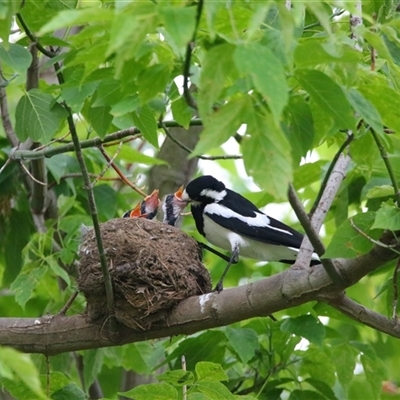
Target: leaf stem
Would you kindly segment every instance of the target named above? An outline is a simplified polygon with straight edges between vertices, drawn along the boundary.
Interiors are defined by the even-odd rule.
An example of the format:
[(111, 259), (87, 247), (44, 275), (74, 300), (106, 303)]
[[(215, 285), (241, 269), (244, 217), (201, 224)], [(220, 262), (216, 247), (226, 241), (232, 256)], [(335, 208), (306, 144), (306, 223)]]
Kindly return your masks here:
[(372, 129), (370, 129), (371, 133), (372, 134), (380, 153), (382, 159), (385, 165), (387, 170), (394, 189), (394, 194), (396, 198), (396, 202), (398, 207), (400, 207), (400, 192), (395, 175), (386, 150), (378, 134)]

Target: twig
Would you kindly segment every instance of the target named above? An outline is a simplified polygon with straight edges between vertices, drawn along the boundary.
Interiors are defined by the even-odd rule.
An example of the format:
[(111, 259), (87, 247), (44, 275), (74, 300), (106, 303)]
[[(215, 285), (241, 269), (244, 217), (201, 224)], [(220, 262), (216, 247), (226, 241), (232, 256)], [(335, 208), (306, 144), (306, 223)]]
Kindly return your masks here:
[[(24, 150), (18, 150), (17, 147), (18, 141), (16, 138), (15, 145), (12, 141), (14, 148), (10, 153), (10, 158), (14, 160), (49, 158), (56, 155), (74, 151), (74, 145), (72, 142), (65, 145), (49, 148), (38, 151)], [(97, 147), (102, 144), (118, 140), (118, 142), (123, 138), (128, 136), (137, 135), (136, 138), (141, 136), (141, 131), (135, 127), (122, 130), (106, 135), (102, 140), (98, 137), (91, 139), (81, 141), (81, 149), (86, 148)], [(181, 125), (175, 121), (167, 121), (163, 123), (168, 127), (181, 127)], [(190, 121), (190, 126), (202, 126), (202, 119), (194, 119)], [(0, 89), (0, 95), (1, 93), (1, 87)]]
[(360, 234), (367, 239), (372, 243), (376, 245), (390, 250), (399, 255), (400, 255), (400, 251), (399, 251), (395, 248), (398, 247), (398, 243), (392, 245), (388, 245), (379, 241), (374, 239), (361, 230), (354, 222), (352, 218), (349, 219), (349, 220), (351, 227), (357, 231)]
[(396, 266), (394, 270), (393, 277), (393, 295), (392, 314), (392, 319), (398, 320), (397, 319), (397, 315), (398, 295), (398, 282), (397, 284), (398, 278), (398, 273), (400, 269), (400, 257), (397, 261)]
[[(182, 390), (182, 400), (187, 400), (187, 385), (183, 385)], [(186, 365), (186, 360), (185, 355), (182, 355), (181, 358), (181, 365), (183, 370), (185, 371), (187, 370)]]
[[(113, 163), (114, 165), (114, 161), (119, 154), (121, 150), (123, 142), (121, 141), (119, 144), (119, 145), (113, 156), (109, 160), (107, 163), (107, 164), (100, 173), (94, 180), (92, 183), (92, 188), (94, 187), (97, 182), (101, 179), (110, 167)], [(104, 149), (101, 145), (100, 148), (100, 150), (105, 153)]]
[(55, 57), (58, 54), (55, 52), (53, 52), (46, 49), (40, 44), (38, 40), (35, 36), (30, 30), (28, 26), (26, 24), (21, 14), (17, 12), (16, 16), (19, 21), (21, 24), (25, 32), (28, 37), (36, 46), (38, 50), (48, 57), (51, 58)]
[(195, 28), (191, 42), (189, 42), (186, 48), (186, 52), (185, 57), (183, 68), (183, 96), (187, 104), (191, 107), (196, 110), (198, 109), (197, 104), (191, 94), (189, 89), (188, 84), (190, 73), (190, 68), (192, 52), (192, 48), (195, 44), (196, 38), (201, 16), (203, 5), (204, 0), (199, 0), (197, 7), (197, 11), (196, 18)]
[(47, 186), (47, 183), (39, 181), (39, 180), (34, 177), (26, 166), (21, 162), (20, 164), (21, 166), (29, 177), (35, 182), (43, 186)]
[(131, 182), (130, 182), (119, 168), (112, 160), (105, 151), (103, 147), (100, 144), (99, 149), (107, 161), (120, 177), (124, 183), (125, 183), (142, 196), (146, 198), (147, 194), (137, 187)]
[[(172, 136), (168, 129), (161, 120), (160, 124), (165, 133), (167, 137), (171, 140), (178, 146), (182, 149), (190, 154), (194, 151), (192, 150)], [(204, 160), (221, 160), (238, 159), (242, 159), (242, 155), (223, 155), (219, 156), (195, 156), (198, 158)]]
[(390, 161), (388, 155), (384, 146), (380, 139), (378, 134), (372, 129), (370, 129), (371, 133), (372, 134), (380, 153), (382, 159), (384, 163), (388, 173), (393, 186), (394, 192), (396, 199), (397, 206), (400, 207), (400, 192), (399, 187), (397, 183), (396, 177)]
[(11, 160), (9, 157), (0, 169), (0, 174), (3, 172), (6, 167), (10, 164)]
[(347, 134), (347, 138), (342, 144), (332, 160), (326, 173), (316, 198), (311, 209), (308, 216), (312, 217), (317, 207), (326, 188), (327, 183), (338, 160), (340, 156), (349, 145), (352, 141), (354, 138), (354, 134), (350, 131), (349, 130)]
[[(345, 11), (345, 9), (338, 9), (332, 14), (331, 14), (329, 18), (332, 19), (337, 16), (338, 16), (342, 15)], [(304, 26), (303, 30), (305, 30), (318, 26), (322, 25), (321, 24), (318, 20), (317, 22)]]
[(59, 315), (65, 315), (68, 310), (78, 295), (80, 293), (77, 291), (75, 291), (70, 297), (67, 301), (66, 303), (61, 309), (58, 314)]
[[(69, 129), (70, 131), (79, 165), (81, 170), (84, 182), (84, 188), (87, 192), (89, 207), (91, 214), (96, 240), (105, 287), (107, 303), (107, 307), (110, 318), (110, 327), (113, 332), (116, 328), (115, 319), (113, 316), (114, 303), (112, 282), (108, 267), (101, 236), (101, 233), (96, 204), (88, 172), (85, 161), (83, 157), (82, 149), (80, 143), (74, 122), (72, 110), (68, 105), (64, 103), (64, 107), (68, 114), (67, 120)], [(54, 64), (57, 77), (60, 84), (64, 84), (64, 78), (58, 63)]]

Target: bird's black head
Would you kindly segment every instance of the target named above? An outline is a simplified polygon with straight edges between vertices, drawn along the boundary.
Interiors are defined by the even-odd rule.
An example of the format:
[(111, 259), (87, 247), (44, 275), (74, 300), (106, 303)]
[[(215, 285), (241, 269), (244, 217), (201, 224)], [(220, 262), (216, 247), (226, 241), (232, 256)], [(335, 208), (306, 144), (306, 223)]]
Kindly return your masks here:
[(208, 204), (221, 201), (227, 194), (225, 186), (222, 182), (209, 175), (204, 175), (193, 180), (187, 185), (182, 195), (182, 200), (188, 202), (193, 201)]

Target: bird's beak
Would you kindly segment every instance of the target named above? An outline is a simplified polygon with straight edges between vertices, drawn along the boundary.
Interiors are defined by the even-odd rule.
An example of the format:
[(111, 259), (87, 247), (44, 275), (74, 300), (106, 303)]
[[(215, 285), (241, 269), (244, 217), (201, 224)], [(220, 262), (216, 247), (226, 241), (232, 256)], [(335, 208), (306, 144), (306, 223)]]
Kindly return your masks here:
[(129, 218), (138, 218), (142, 217), (141, 210), (141, 202), (140, 202), (130, 211)]
[(175, 199), (177, 199), (181, 206), (184, 206), (181, 208), (184, 208), (189, 202), (188, 200), (184, 199), (183, 198), (184, 191), (184, 187), (183, 185), (174, 193)]
[(160, 204), (159, 195), (159, 190), (155, 189), (151, 194), (144, 199), (144, 200), (149, 207), (149, 208), (154, 209), (154, 210), (158, 208)]
[(184, 186), (182, 185), (174, 194), (174, 196), (180, 200), (182, 200), (182, 195), (184, 190)]

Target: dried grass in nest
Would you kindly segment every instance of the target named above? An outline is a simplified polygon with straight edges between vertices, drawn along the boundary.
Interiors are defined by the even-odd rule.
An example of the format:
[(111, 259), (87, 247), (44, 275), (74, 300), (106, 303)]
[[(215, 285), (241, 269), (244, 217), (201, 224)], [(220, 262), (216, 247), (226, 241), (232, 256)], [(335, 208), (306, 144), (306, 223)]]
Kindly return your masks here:
[[(149, 329), (153, 322), (162, 319), (166, 312), (180, 301), (188, 297), (209, 292), (211, 288), (210, 274), (201, 262), (201, 257), (197, 243), (179, 229), (154, 221), (143, 219), (132, 219), (120, 218), (111, 220), (101, 225), (102, 238), (114, 290), (114, 315), (118, 321), (134, 329)], [(80, 289), (85, 295), (87, 302), (86, 312), (91, 321), (107, 317), (106, 295), (95, 236), (91, 228), (84, 238), (79, 250), (80, 260), (78, 283)]]

